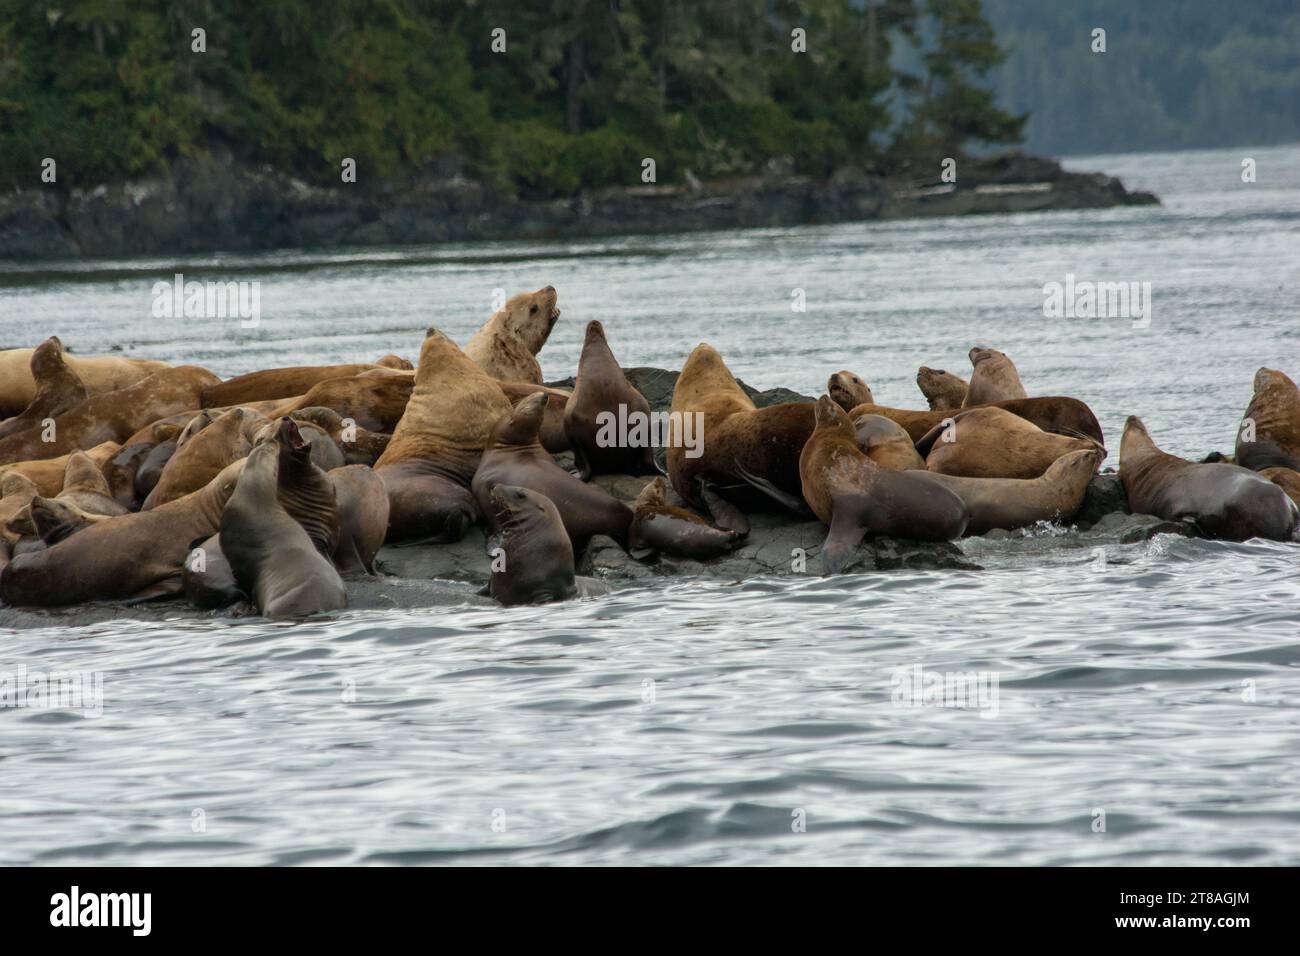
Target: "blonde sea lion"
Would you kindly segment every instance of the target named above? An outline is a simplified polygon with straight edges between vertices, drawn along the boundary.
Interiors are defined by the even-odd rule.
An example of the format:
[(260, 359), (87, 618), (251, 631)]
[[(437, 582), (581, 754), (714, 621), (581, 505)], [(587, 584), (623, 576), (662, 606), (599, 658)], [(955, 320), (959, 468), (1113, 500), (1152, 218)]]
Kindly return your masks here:
[(422, 539), (447, 542), (459, 540), (479, 514), (470, 485), (496, 422), (512, 408), (498, 384), (440, 331), (430, 328), (423, 343), (413, 392), (386, 448), (374, 467), (388, 490), (390, 505), (389, 540)]
[(267, 413), (269, 418), (279, 418), (311, 407), (324, 407), (335, 411), (341, 418), (352, 421), (358, 426), (372, 432), (392, 432), (403, 416), (416, 382), (415, 377), (406, 375), (363, 376), (330, 379), (319, 383), (302, 396), (286, 400)]
[(925, 461), (917, 451), (913, 442), (905, 429), (891, 419), (878, 415), (862, 414), (851, 419), (860, 450), (879, 467), (889, 470), (899, 471), (925, 468)]
[(154, 487), (142, 503), (141, 510), (150, 510), (194, 491), (206, 484), (217, 474), (231, 463), (247, 456), (251, 450), (257, 431), (269, 423), (262, 415), (244, 408), (236, 408), (207, 423), (208, 413), (199, 415), (182, 433), (175, 450), (164, 466)]
[[(112, 356), (80, 357), (64, 353), (64, 363), (80, 380), (90, 397), (128, 387), (155, 373), (170, 367), (166, 362), (121, 358)], [(35, 349), (0, 350), (0, 416), (7, 417), (19, 414), (32, 402), (38, 388), (31, 370), (31, 362)]]
[(1239, 465), (1256, 471), (1272, 467), (1300, 470), (1300, 390), (1288, 376), (1277, 370), (1260, 368), (1253, 380), (1254, 393), (1237, 434), (1235, 457)]
[(874, 403), (873, 395), (869, 386), (858, 375), (846, 370), (842, 370), (831, 375), (828, 380), (827, 393), (846, 412), (860, 405)]
[[(630, 384), (608, 344), (602, 324), (595, 319), (587, 324), (574, 390), (567, 400), (564, 415), (564, 429), (574, 455), (578, 476), (585, 481), (597, 474), (654, 474), (658, 471), (648, 439), (650, 420), (650, 405), (643, 395)], [(645, 441), (640, 445), (627, 443), (638, 423)], [(627, 434), (620, 434), (619, 423), (627, 425)]]
[(1038, 478), (1061, 456), (1073, 451), (1097, 448), (1105, 455), (1105, 450), (1094, 441), (1045, 432), (1032, 423), (1002, 408), (985, 406), (955, 413), (952, 426), (939, 425), (916, 444), (917, 451), (925, 456), (927, 471), (976, 478)]
[(534, 292), (516, 294), (477, 331), (464, 348), (464, 353), (490, 376), (503, 381), (542, 384), (542, 372), (535, 356), (544, 345), (561, 313), (556, 307), (557, 293), (553, 286), (548, 286)]
[[(1073, 437), (1088, 438), (1104, 446), (1104, 441), (1099, 423), (1089, 407), (1077, 399), (1064, 396), (1049, 396), (995, 403), (986, 407), (1001, 408), (1029, 421), (1044, 431)], [(851, 410), (850, 416), (852, 420), (864, 414), (882, 415), (901, 425), (915, 442), (919, 442), (936, 427), (959, 413), (954, 411), (923, 411), (875, 405), (860, 405)]]
[(578, 594), (575, 576), (574, 555), (570, 539), (555, 505), (544, 494), (528, 489), (505, 484), (495, 486), (488, 496), (486, 513), (493, 531), (487, 543), (490, 555), (499, 549), (504, 561), (494, 559), (487, 592), (505, 606), (543, 603), (566, 600)]
[(931, 411), (946, 411), (962, 408), (965, 402), (969, 386), (965, 380), (954, 374), (941, 369), (932, 369), (922, 365), (918, 371), (916, 378), (917, 384), (928, 402)]
[(738, 532), (714, 527), (701, 517), (687, 510), (669, 505), (667, 501), (668, 482), (660, 476), (647, 483), (638, 496), (633, 506), (634, 516), (629, 533), (630, 554), (638, 558), (659, 553), (701, 561), (713, 559), (734, 550), (743, 543), (745, 535)]
[(256, 401), (283, 400), (304, 395), (314, 386), (329, 379), (352, 377), (376, 368), (397, 369), (411, 369), (410, 363), (390, 354), (374, 363), (365, 363), (277, 368), (258, 371), (238, 376), (205, 388), (201, 396), (201, 407), (213, 407), (243, 405)]
[(866, 535), (881, 535), (931, 541), (946, 541), (962, 536), (970, 516), (959, 496), (917, 472), (892, 472), (875, 465), (858, 447), (854, 427), (845, 411), (828, 396), (820, 397), (815, 407), (816, 427), (800, 454), (799, 465), (803, 494), (813, 512), (830, 529), (822, 549), (824, 572), (837, 575), (850, 565), (859, 544)]
[(23, 411), (0, 423), (0, 438), (39, 425), (48, 418), (52, 418), (69, 410), (87, 399), (90, 393), (65, 360), (61, 341), (53, 335), (35, 349), (32, 354), (30, 369), (35, 385), (35, 392), (31, 401)]
[(332, 409), (318, 406), (312, 406), (292, 412), (289, 416), (301, 424), (308, 423), (320, 429), (331, 438), (341, 451), (344, 465), (358, 465), (373, 466), (386, 448), (391, 436), (383, 433), (370, 431), (344, 418)]
[(1283, 489), (1296, 504), (1300, 506), (1300, 471), (1281, 467), (1271, 467), (1262, 469), (1258, 472), (1261, 476), (1265, 477)]
[[(0, 474), (12, 472), (24, 475), (36, 484), (40, 495), (51, 498), (57, 496), (62, 489), (67, 463), (72, 453), (53, 458), (24, 461), (0, 466)], [(103, 442), (84, 453), (102, 469), (119, 452), (120, 446), (115, 442)]]
[(973, 370), (966, 397), (961, 407), (966, 408), (1009, 400), (1024, 399), (1028, 397), (1020, 381), (1016, 367), (1009, 357), (997, 350), (984, 347), (971, 348), (969, 355)]
[(91, 525), (55, 545), (38, 552), (16, 556), (0, 575), (0, 597), (12, 606), (58, 606), (97, 600), (143, 600), (180, 593), (183, 562), (193, 541), (215, 534), (244, 462), (233, 463), (201, 489), (151, 511), (120, 515)]
[(9, 529), (8, 524), (21, 512), (27, 509), (31, 501), (40, 493), (34, 482), (21, 473), (10, 471), (0, 475), (0, 535), (11, 544), (16, 544), (23, 535), (22, 529)]
[(123, 442), (139, 429), (166, 416), (195, 406), (201, 389), (219, 380), (209, 371), (194, 366), (182, 366), (162, 370), (125, 388), (94, 395), (74, 408), (55, 417), (49, 427), (39, 425), (0, 439), (0, 463), (53, 457), (108, 441)]
[(1197, 464), (1164, 452), (1155, 444), (1141, 420), (1133, 415), (1127, 419), (1121, 443), (1119, 475), (1133, 513), (1154, 515), (1171, 521), (1192, 520), (1207, 537), (1236, 541), (1257, 537), (1283, 541), (1300, 539), (1300, 510), (1279, 485), (1243, 466), (1219, 463)]
[(604, 534), (625, 545), (633, 513), (628, 507), (596, 485), (585, 483), (559, 466), (540, 444), (540, 426), (549, 397), (545, 392), (539, 392), (522, 400), (498, 420), (472, 480), (471, 489), (482, 513), (490, 518), (490, 494), (497, 485), (515, 485), (538, 492), (551, 501), (558, 512), (577, 552), (581, 552), (593, 535)]
[(1037, 479), (978, 478), (960, 477), (926, 471), (917, 473), (941, 484), (958, 495), (971, 513), (966, 534), (979, 535), (996, 528), (1011, 530), (1036, 524), (1041, 521), (1066, 521), (1079, 511), (1090, 482), (1100, 463), (1103, 453), (1098, 449), (1086, 449), (1068, 453), (1059, 458)]

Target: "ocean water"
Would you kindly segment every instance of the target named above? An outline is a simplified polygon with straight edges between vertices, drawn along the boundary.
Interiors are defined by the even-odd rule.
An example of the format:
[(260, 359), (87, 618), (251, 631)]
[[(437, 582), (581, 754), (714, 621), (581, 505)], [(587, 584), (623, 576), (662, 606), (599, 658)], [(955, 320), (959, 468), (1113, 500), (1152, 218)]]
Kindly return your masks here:
[[(961, 546), (984, 570), (761, 579), (738, 584), (683, 580), (547, 607), (354, 611), (300, 625), (210, 620), (133, 621), (0, 632), (0, 673), (71, 671), (102, 679), (102, 710), (0, 707), (0, 863), (184, 864), (361, 863), (723, 864), (1300, 864), (1300, 545), (1232, 544), (1169, 537), (1099, 549), (1067, 529), (1046, 529), (1025, 541), (966, 540)], [(0, 264), (0, 346), (32, 345), (52, 333), (82, 355), (109, 350), (206, 366), (225, 376), (280, 364), (367, 360), (391, 351), (413, 358), (429, 324), (463, 342), (491, 311), (493, 293), (556, 285), (563, 315), (540, 359), (549, 379), (573, 374), (586, 320), (600, 318), (622, 364), (678, 368), (695, 343), (710, 341), (748, 384), (821, 393), (828, 373), (847, 367), (865, 377), (881, 404), (924, 407), (912, 378), (921, 363), (968, 374), (967, 349), (988, 344), (1012, 355), (1030, 394), (1074, 394), (1098, 412), (1115, 467), (1124, 417), (1138, 413), (1164, 448), (1190, 457), (1229, 449), (1260, 365), (1300, 372), (1300, 146), (1077, 158), (1070, 167), (1108, 172), (1162, 197), (1161, 207), (840, 225), (608, 240)], [(152, 317), (152, 285), (175, 275), (259, 282), (261, 324)], [(1151, 283), (1151, 320), (1045, 318), (1044, 287), (1067, 279)], [(905, 688), (948, 675), (949, 693), (913, 699)], [(1256, 160), (1257, 182), (1241, 182), (1242, 159)]]

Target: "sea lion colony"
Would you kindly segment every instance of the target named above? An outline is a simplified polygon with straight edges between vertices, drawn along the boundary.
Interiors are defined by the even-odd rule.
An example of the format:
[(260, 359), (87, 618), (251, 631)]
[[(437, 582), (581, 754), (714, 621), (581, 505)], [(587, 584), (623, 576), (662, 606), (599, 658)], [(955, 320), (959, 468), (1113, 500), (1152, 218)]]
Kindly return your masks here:
[[(492, 571), (486, 592), (506, 604), (559, 600), (576, 595), (574, 561), (594, 535), (609, 536), (639, 561), (661, 554), (707, 561), (739, 547), (749, 532), (748, 512), (782, 510), (819, 519), (829, 529), (820, 553), (823, 573), (844, 571), (862, 540), (875, 534), (930, 542), (1072, 519), (1106, 454), (1100, 425), (1086, 403), (1068, 396), (1028, 397), (1012, 359), (991, 347), (971, 348), (971, 380), (923, 366), (916, 377), (929, 410), (877, 406), (867, 382), (849, 370), (832, 373), (822, 399), (756, 408), (714, 348), (702, 342), (688, 356), (673, 391), (664, 469), (630, 506), (589, 481), (595, 474), (657, 474), (653, 449), (630, 433), (610, 438), (609, 422), (651, 417), (648, 401), (628, 382), (599, 322), (589, 322), (573, 391), (545, 387), (537, 358), (560, 314), (554, 287), (513, 296), (462, 349), (436, 329), (428, 329), (415, 364), (389, 354), (372, 363), (262, 370), (223, 381), (206, 369), (124, 358), (69, 356), (57, 337), (0, 355), (0, 597), (14, 607), (183, 597), (196, 607), (292, 619), (347, 606), (346, 576), (375, 573), (374, 555), (385, 542), (452, 543), (476, 523), (485, 526)], [(1133, 511), (1191, 523), (1208, 538), (1300, 540), (1300, 389), (1280, 370), (1260, 369), (1231, 460), (1192, 462), (1162, 452), (1137, 417), (1128, 418), (1120, 445), (1119, 476)], [(570, 472), (554, 456), (568, 450), (577, 464)]]

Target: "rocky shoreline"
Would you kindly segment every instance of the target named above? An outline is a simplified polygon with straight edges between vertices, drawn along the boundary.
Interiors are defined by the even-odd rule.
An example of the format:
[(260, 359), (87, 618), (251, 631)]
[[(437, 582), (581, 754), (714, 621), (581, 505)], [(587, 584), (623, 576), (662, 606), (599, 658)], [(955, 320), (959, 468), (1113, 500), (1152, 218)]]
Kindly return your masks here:
[(1159, 203), (1151, 193), (1130, 191), (1114, 176), (1065, 172), (1057, 161), (1016, 153), (962, 160), (955, 183), (943, 183), (937, 174), (923, 179), (887, 178), (844, 169), (824, 181), (795, 175), (775, 162), (760, 176), (678, 186), (652, 185), (585, 192), (571, 199), (534, 201), (503, 195), (453, 169), (436, 170), (409, 184), (314, 186), (267, 167), (248, 167), (220, 152), (176, 162), (171, 174), (88, 188), (48, 185), (0, 195), (0, 260), (243, 251), (293, 247), (374, 246), (512, 239), (542, 240), (977, 214), (1100, 208)]

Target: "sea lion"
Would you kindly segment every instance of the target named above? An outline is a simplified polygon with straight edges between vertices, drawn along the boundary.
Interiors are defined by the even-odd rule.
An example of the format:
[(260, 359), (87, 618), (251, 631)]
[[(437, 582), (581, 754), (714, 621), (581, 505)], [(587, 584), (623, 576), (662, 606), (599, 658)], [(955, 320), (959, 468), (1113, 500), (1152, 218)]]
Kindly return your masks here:
[(1283, 489), (1286, 493), (1296, 504), (1300, 506), (1300, 471), (1281, 467), (1272, 467), (1262, 469), (1258, 472), (1261, 476), (1265, 477)]
[[(75, 508), (84, 515), (111, 517), (128, 513), (128, 509), (115, 499), (100, 466), (88, 454), (77, 452), (69, 456), (66, 463), (63, 485), (57, 496), (50, 499)], [(34, 516), (26, 509), (20, 509), (7, 523), (11, 529), (24, 534), (41, 534), (34, 522)]]
[(984, 406), (955, 413), (952, 426), (939, 425), (916, 444), (917, 451), (925, 456), (927, 469), (932, 472), (975, 478), (1038, 478), (1061, 456), (1073, 451), (1096, 448), (1105, 456), (1105, 449), (1089, 439), (1075, 438), (1046, 432), (1027, 420), (999, 407)]
[(1068, 453), (1054, 461), (1044, 474), (1034, 479), (976, 478), (952, 476), (928, 471), (915, 473), (941, 484), (958, 495), (971, 513), (965, 534), (979, 535), (996, 528), (1011, 530), (1045, 521), (1065, 521), (1072, 517), (1081, 506), (1089, 484), (1102, 458), (1100, 449), (1086, 449)]
[(1198, 464), (1166, 453), (1156, 446), (1142, 421), (1134, 415), (1127, 419), (1121, 443), (1119, 474), (1132, 512), (1152, 515), (1171, 521), (1190, 519), (1208, 537), (1236, 541), (1257, 537), (1283, 541), (1300, 539), (1300, 509), (1276, 483), (1244, 467), (1222, 463)]
[(490, 493), (498, 484), (515, 485), (533, 490), (547, 497), (561, 516), (576, 552), (580, 552), (594, 534), (605, 534), (625, 545), (633, 513), (628, 507), (596, 485), (585, 483), (559, 466), (540, 444), (539, 431), (549, 394), (539, 392), (522, 400), (499, 418), (472, 480), (471, 489), (482, 513), (490, 518)]
[(109, 516), (91, 513), (66, 500), (45, 498), (40, 496), (34, 496), (29, 505), (29, 515), (33, 533), (41, 539), (47, 547), (54, 545), (80, 530), (94, 523), (109, 520)]
[[(1029, 421), (1044, 431), (1075, 437), (1091, 439), (1102, 446), (1104, 441), (1099, 423), (1089, 407), (1078, 399), (1062, 396), (1049, 396), (995, 403), (987, 407), (1001, 408)], [(900, 424), (914, 441), (919, 442), (932, 430), (957, 414), (953, 411), (922, 411), (875, 405), (860, 405), (851, 410), (849, 418), (854, 419), (864, 414), (882, 415)]]
[(138, 510), (141, 499), (136, 495), (135, 482), (140, 466), (155, 446), (152, 442), (138, 442), (133, 444), (120, 447), (114, 456), (102, 466), (103, 473), (108, 483), (113, 498), (129, 511)]
[(1239, 465), (1257, 471), (1271, 467), (1281, 467), (1300, 471), (1300, 390), (1288, 376), (1277, 370), (1262, 368), (1257, 371), (1253, 382), (1254, 392), (1237, 435), (1235, 457)]
[(875, 403), (870, 387), (859, 376), (847, 370), (842, 370), (831, 375), (828, 380), (827, 393), (841, 408), (847, 412), (859, 405)]
[(214, 384), (204, 389), (201, 395), (201, 407), (246, 405), (251, 402), (278, 399), (282, 400), (304, 395), (314, 386), (329, 379), (348, 378), (375, 368), (410, 369), (410, 363), (390, 354), (375, 363), (364, 363), (278, 368), (256, 371)]
[(422, 345), (414, 390), (389, 443), (374, 467), (386, 485), (390, 501), (389, 540), (420, 539), (442, 542), (458, 541), (479, 514), (470, 486), (494, 426), (512, 407), (497, 383), (440, 331), (430, 328)]
[(917, 451), (911, 438), (903, 427), (885, 416), (864, 414), (852, 418), (858, 447), (870, 459), (881, 468), (897, 471), (925, 468), (925, 461)]
[(638, 558), (657, 552), (700, 561), (711, 560), (735, 549), (743, 543), (745, 534), (715, 527), (693, 512), (667, 504), (668, 481), (660, 475), (645, 485), (634, 504), (634, 517), (629, 533), (630, 554)]
[(201, 389), (219, 380), (209, 371), (193, 366), (183, 366), (162, 370), (128, 387), (96, 395), (54, 418), (49, 428), (39, 425), (0, 439), (0, 463), (53, 457), (108, 441), (121, 442), (146, 425), (168, 415), (195, 406)]
[(35, 384), (35, 392), (31, 401), (23, 411), (0, 423), (0, 438), (39, 425), (46, 419), (62, 414), (89, 398), (89, 391), (65, 360), (61, 340), (52, 335), (33, 351), (29, 367)]
[(357, 426), (373, 432), (392, 432), (403, 417), (416, 382), (415, 377), (404, 375), (363, 376), (330, 379), (313, 386), (305, 395), (287, 400), (268, 413), (268, 418), (278, 418), (314, 407), (323, 407), (331, 409), (344, 419), (353, 421)]
[(967, 408), (1008, 400), (1024, 399), (1028, 397), (1020, 381), (1016, 367), (1009, 357), (997, 350), (984, 347), (975, 347), (970, 350), (969, 357), (973, 367), (972, 375), (962, 407)]
[(918, 371), (916, 378), (917, 384), (927, 400), (931, 411), (947, 411), (961, 408), (965, 401), (969, 386), (965, 380), (954, 374), (941, 369), (932, 369), (922, 365)]
[(136, 472), (134, 487), (135, 495), (141, 502), (145, 501), (155, 488), (166, 466), (177, 449), (178, 443), (177, 439), (168, 439), (155, 444), (143, 458)]
[(477, 331), (464, 348), (464, 353), (490, 376), (503, 381), (542, 384), (542, 372), (535, 356), (544, 345), (561, 313), (556, 307), (557, 293), (553, 286), (548, 286), (534, 292), (516, 294)]
[[(584, 482), (596, 474), (654, 474), (658, 472), (649, 442), (650, 406), (645, 397), (628, 382), (607, 341), (602, 323), (593, 319), (587, 325), (574, 389), (567, 401), (564, 416), (564, 428), (574, 455), (578, 475)], [(638, 427), (645, 441), (637, 446), (626, 442)], [(619, 424), (626, 424), (628, 434), (620, 434)]]
[(529, 383), (500, 381), (499, 385), (513, 406), (523, 399), (539, 391), (545, 391), (549, 396), (540, 432), (542, 446), (549, 452), (555, 454), (571, 450), (571, 444), (565, 430), (564, 420), (571, 393), (560, 389)]
[(505, 484), (495, 486), (488, 495), (486, 512), (494, 531), (487, 543), (492, 562), (492, 571), (487, 590), (492, 597), (507, 606), (567, 600), (578, 593), (575, 578), (574, 555), (570, 539), (555, 505), (544, 495), (533, 490)]
[[(62, 490), (69, 454), (53, 458), (19, 462), (0, 467), (0, 473), (12, 472), (22, 474), (35, 483), (40, 494), (45, 497), (54, 497)], [(120, 446), (115, 442), (104, 442), (85, 452), (101, 469), (119, 452)]]
[(150, 510), (200, 488), (231, 463), (247, 456), (251, 449), (256, 432), (268, 423), (259, 413), (243, 408), (235, 408), (207, 424), (201, 425), (194, 431), (189, 430), (210, 416), (205, 413), (199, 416), (182, 433), (174, 453), (167, 461), (153, 489), (143, 501), (141, 510)]
[(220, 534), (215, 534), (194, 543), (183, 565), (182, 578), (182, 590), (186, 599), (197, 608), (205, 610), (222, 609), (248, 599), (236, 581), (233, 572), (221, 546)]
[(962, 500), (954, 493), (916, 472), (892, 472), (878, 467), (858, 447), (854, 428), (844, 410), (828, 396), (820, 397), (815, 407), (816, 428), (801, 451), (798, 463), (804, 497), (815, 515), (830, 529), (822, 550), (824, 573), (837, 574), (848, 568), (862, 539), (869, 534), (941, 542), (962, 536), (970, 516)]
[(0, 474), (0, 535), (12, 544), (17, 542), (22, 535), (22, 530), (10, 530), (7, 524), (28, 507), (31, 502), (40, 492), (34, 482), (20, 473), (11, 471)]
[(334, 489), (339, 514), (340, 530), (338, 543), (333, 553), (334, 566), (343, 574), (361, 571), (375, 575), (374, 557), (383, 544), (388, 531), (389, 517), (389, 503), (387, 491), (381, 478), (365, 465), (347, 465), (330, 470), (327, 475)]
[[(312, 406), (292, 412), (289, 416), (301, 424), (310, 424), (320, 429), (331, 438), (342, 454), (343, 464), (373, 466), (389, 443), (391, 436), (366, 429), (344, 418), (332, 409), (319, 406)], [(317, 462), (320, 466), (319, 456)]]
[[(309, 445), (311, 461), (324, 472), (343, 466), (346, 462), (342, 451), (326, 430), (309, 421), (298, 418), (296, 414), (288, 416), (298, 424), (303, 440)], [(258, 428), (253, 437), (253, 445), (268, 439), (278, 426), (278, 420), (264, 423)]]
[(221, 547), (239, 588), (248, 595), (260, 614), (271, 619), (296, 618), (346, 607), (346, 590), (331, 560), (319, 550), (302, 525), (281, 503), (282, 489), (292, 492), (293, 477), (284, 466), (289, 460), (310, 465), (310, 451), (291, 419), (283, 419), (274, 439), (254, 447), (220, 520)]
[(200, 490), (148, 512), (125, 514), (89, 525), (71, 537), (41, 551), (15, 557), (0, 575), (0, 597), (12, 606), (58, 606), (97, 600), (144, 600), (180, 592), (182, 567), (192, 541), (215, 534), (244, 462), (233, 463)]
[[(79, 378), (90, 397), (130, 386), (149, 376), (170, 367), (166, 362), (123, 358), (111, 356), (80, 357), (64, 353), (63, 357), (65, 365)], [(31, 403), (37, 392), (37, 384), (30, 367), (34, 349), (10, 349), (0, 351), (0, 416), (7, 417), (19, 414)]]
[[(691, 352), (675, 384), (671, 408), (672, 423), (666, 456), (669, 477), (677, 493), (690, 504), (707, 507), (718, 526), (737, 531), (749, 530), (742, 508), (770, 510), (774, 503), (791, 510), (807, 512), (802, 500), (799, 467), (799, 453), (815, 426), (815, 407), (808, 403), (785, 403), (757, 409), (712, 346), (702, 342)], [(702, 416), (702, 434), (691, 435), (688, 431)], [(693, 444), (698, 456), (687, 454)]]

